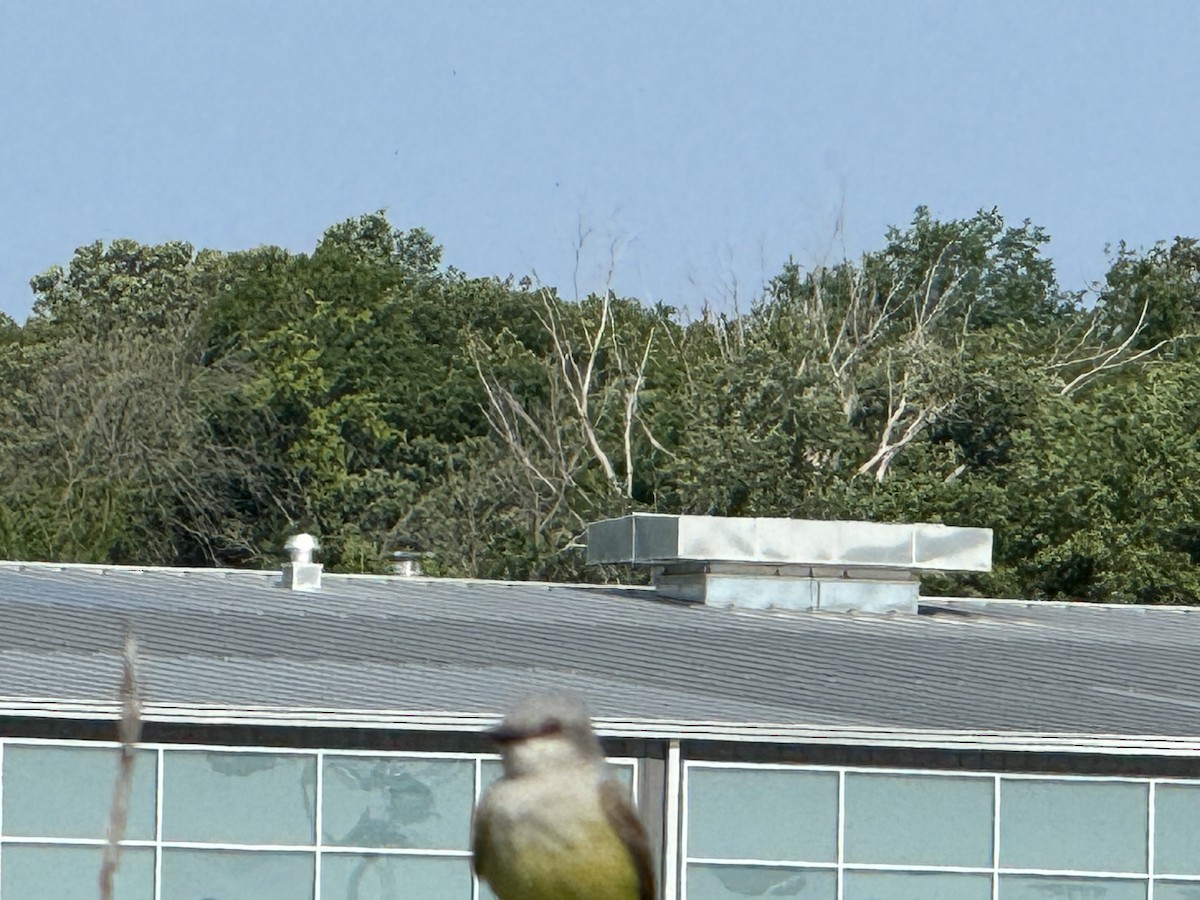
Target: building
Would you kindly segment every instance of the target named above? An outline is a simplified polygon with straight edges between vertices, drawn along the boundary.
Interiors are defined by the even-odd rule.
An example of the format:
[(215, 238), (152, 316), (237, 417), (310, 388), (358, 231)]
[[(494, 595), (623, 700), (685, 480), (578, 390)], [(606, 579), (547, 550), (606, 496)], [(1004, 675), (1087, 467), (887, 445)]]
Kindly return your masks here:
[(121, 649), (127, 628), (137, 634), (145, 709), (117, 894), (123, 900), (372, 900), (399, 897), (464, 900), (488, 896), (470, 875), (468, 843), (471, 805), (499, 768), (482, 732), (516, 697), (535, 689), (575, 690), (588, 696), (616, 772), (632, 790), (657, 846), (664, 898), (796, 897), (805, 900), (1028, 900), (1051, 897), (1168, 900), (1200, 898), (1200, 610), (917, 597), (918, 574), (927, 569), (978, 569), (987, 566), (991, 534), (981, 529), (638, 516), (593, 525), (589, 541), (592, 558), (657, 566), (653, 587), (586, 586), (327, 574), (297, 551), (282, 573), (0, 563), (0, 900), (92, 898), (114, 783)]

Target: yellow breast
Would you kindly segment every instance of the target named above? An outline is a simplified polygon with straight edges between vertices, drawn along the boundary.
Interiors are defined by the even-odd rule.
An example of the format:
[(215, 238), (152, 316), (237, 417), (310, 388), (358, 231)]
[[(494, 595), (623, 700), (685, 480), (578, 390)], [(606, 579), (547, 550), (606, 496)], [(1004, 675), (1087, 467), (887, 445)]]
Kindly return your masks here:
[(517, 828), (506, 843), (507, 857), (498, 861), (490, 875), (491, 887), (501, 900), (638, 900), (638, 883), (636, 870), (627, 850), (607, 823), (595, 823), (573, 835), (575, 839), (568, 842), (549, 840), (535, 828)]
[(480, 871), (500, 900), (639, 900), (639, 878), (633, 859), (602, 808), (595, 778), (586, 773), (564, 773), (535, 778), (505, 779), (494, 785), (484, 803), (490, 821), (486, 871)]

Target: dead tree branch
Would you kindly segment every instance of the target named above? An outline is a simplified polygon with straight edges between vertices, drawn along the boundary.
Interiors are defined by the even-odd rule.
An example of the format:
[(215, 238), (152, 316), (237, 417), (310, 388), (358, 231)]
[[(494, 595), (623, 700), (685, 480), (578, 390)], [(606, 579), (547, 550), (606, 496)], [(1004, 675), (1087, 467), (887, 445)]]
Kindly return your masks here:
[(121, 717), (118, 726), (120, 753), (99, 877), (100, 900), (112, 900), (114, 877), (120, 861), (121, 843), (127, 826), (129, 796), (131, 789), (136, 750), (141, 731), (141, 690), (137, 666), (137, 642), (132, 632), (127, 632), (122, 654)]

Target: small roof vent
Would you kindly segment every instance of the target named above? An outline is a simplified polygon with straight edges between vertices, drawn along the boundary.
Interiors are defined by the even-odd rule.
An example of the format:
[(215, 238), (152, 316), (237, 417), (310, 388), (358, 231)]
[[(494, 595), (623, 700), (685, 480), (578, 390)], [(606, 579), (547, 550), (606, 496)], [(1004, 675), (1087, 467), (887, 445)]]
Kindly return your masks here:
[(415, 577), (423, 574), (422, 565), (424, 560), (432, 556), (430, 552), (406, 551), (395, 551), (391, 555), (393, 561), (391, 567), (392, 574), (401, 577)]
[(737, 518), (639, 513), (593, 523), (588, 528), (588, 562), (592, 564), (617, 563), (652, 566), (656, 589), (663, 597), (724, 607), (877, 611), (916, 610), (922, 572), (980, 572), (991, 570), (992, 529), (955, 527), (936, 524), (888, 524), (871, 522), (803, 520), (780, 518)]
[(300, 533), (289, 538), (284, 545), (291, 557), (291, 562), (282, 567), (282, 586), (291, 590), (306, 591), (320, 591), (323, 566), (313, 562), (313, 553), (320, 547), (316, 537), (306, 533)]

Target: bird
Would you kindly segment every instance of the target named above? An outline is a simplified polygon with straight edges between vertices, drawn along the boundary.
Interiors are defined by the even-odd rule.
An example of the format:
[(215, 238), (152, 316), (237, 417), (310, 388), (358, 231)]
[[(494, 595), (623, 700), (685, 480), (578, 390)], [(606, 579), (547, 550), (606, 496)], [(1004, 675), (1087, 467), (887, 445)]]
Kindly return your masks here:
[(647, 835), (622, 785), (611, 777), (584, 701), (564, 694), (538, 694), (525, 698), (489, 733), (501, 753), (503, 773), (481, 799), (474, 817), (472, 831), (473, 868), (477, 876), (487, 883), (500, 900), (655, 900), (655, 875)]

